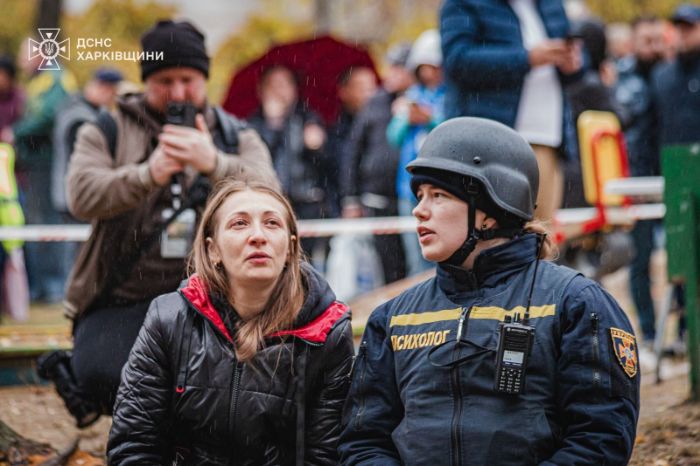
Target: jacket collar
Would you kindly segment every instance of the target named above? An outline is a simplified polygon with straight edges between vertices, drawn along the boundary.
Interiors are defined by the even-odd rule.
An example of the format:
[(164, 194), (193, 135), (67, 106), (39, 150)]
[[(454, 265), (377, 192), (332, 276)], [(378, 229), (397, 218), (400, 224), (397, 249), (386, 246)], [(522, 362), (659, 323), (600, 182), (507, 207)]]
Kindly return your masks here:
[(538, 240), (535, 234), (530, 233), (513, 239), (508, 242), (483, 251), (477, 257), (472, 270), (447, 265), (439, 264), (437, 268), (437, 278), (439, 287), (449, 296), (458, 293), (493, 287), (499, 284), (509, 276), (525, 267), (536, 259)]
[[(304, 263), (301, 268), (305, 277), (306, 293), (304, 303), (295, 321), (293, 328), (276, 332), (265, 337), (270, 338), (286, 336), (293, 336), (313, 344), (324, 344), (331, 329), (348, 311), (348, 306), (335, 300), (335, 296), (326, 281), (310, 266)], [(219, 300), (213, 299), (200, 277), (195, 274), (191, 276), (180, 290), (181, 295), (188, 301), (193, 308), (209, 321), (228, 340), (233, 342), (233, 338), (227, 328), (222, 317), (222, 312), (236, 312), (226, 303), (225, 307)]]

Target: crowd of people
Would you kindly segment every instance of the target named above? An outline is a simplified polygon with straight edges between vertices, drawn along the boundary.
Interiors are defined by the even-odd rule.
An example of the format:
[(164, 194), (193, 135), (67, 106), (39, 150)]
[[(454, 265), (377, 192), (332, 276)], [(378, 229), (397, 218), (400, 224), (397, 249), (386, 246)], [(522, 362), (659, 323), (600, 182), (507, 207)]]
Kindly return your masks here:
[[(625, 463), (631, 455), (639, 406), (638, 348), (631, 324), (619, 306), (598, 284), (569, 269), (544, 261), (552, 246), (545, 227), (561, 206), (582, 203), (575, 118), (587, 109), (613, 111), (622, 123), (633, 176), (658, 175), (661, 147), (700, 141), (700, 6), (682, 5), (669, 20), (642, 16), (631, 24), (628, 52), (615, 57), (607, 45), (605, 26), (594, 18), (570, 23), (561, 0), (444, 0), (438, 29), (424, 31), (413, 44), (397, 44), (386, 53), (381, 84), (371, 68), (351, 67), (335, 78), (342, 109), (335, 123), (328, 126), (300, 96), (298, 73), (282, 64), (263, 69), (257, 87), (259, 107), (245, 122), (206, 100), (210, 62), (201, 32), (187, 22), (160, 21), (143, 35), (142, 92), (120, 92), (123, 76), (114, 68), (99, 68), (80, 93), (70, 71), (39, 71), (37, 60), (20, 60), (29, 81), (20, 89), (13, 60), (0, 58), (0, 138), (17, 148), (16, 174), (28, 224), (91, 223), (91, 235), (81, 248), (69, 243), (29, 243), (25, 247), (32, 300), (62, 301), (73, 324), (74, 350), (43, 355), (38, 372), (52, 381), (81, 428), (105, 414), (115, 416), (107, 452), (112, 464), (186, 463), (229, 464), (418, 464), (429, 462), (459, 464), (534, 464)], [(355, 363), (348, 311), (323, 278), (324, 262), (328, 241), (298, 236), (297, 219), (412, 215), (419, 221), (416, 233), (376, 236), (375, 244), (387, 282), (436, 267), (437, 275), (378, 308), (369, 320)], [(631, 287), (644, 341), (654, 339), (654, 307), (650, 292), (649, 269), (656, 221), (635, 224)], [(530, 342), (504, 351), (506, 327), (527, 336)]]

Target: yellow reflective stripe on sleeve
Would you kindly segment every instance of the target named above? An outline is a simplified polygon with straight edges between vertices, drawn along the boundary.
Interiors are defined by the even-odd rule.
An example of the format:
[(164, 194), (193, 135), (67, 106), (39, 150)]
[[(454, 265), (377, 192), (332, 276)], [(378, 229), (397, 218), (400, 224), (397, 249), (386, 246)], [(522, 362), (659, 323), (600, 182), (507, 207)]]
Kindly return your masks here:
[(390, 323), (390, 327), (399, 326), (419, 325), (452, 320), (456, 320), (460, 317), (462, 310), (460, 307), (455, 309), (443, 310), (438, 311), (398, 315), (392, 316)]
[[(390, 323), (390, 327), (401, 326), (413, 326), (460, 319), (459, 318), (462, 312), (462, 308), (427, 312), (398, 315), (392, 316)], [(524, 316), (525, 306), (517, 306), (510, 310), (494, 306), (485, 306), (487, 307), (473, 306), (469, 319), (479, 319), (503, 321), (507, 315), (513, 318), (517, 312), (521, 318)], [(530, 306), (530, 319), (550, 316), (554, 316), (556, 312), (556, 305), (552, 304), (538, 306)]]

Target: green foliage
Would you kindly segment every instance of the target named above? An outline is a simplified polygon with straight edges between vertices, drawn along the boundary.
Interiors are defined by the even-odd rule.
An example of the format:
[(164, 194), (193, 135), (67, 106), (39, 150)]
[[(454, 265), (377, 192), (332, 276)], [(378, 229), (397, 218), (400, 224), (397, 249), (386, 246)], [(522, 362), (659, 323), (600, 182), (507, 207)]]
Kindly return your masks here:
[(586, 3), (594, 14), (602, 19), (606, 22), (631, 22), (635, 17), (643, 15), (656, 15), (663, 18), (669, 17), (677, 6), (688, 1), (686, 0), (587, 0)]
[(18, 52), (20, 44), (24, 39), (35, 34), (34, 28), (35, 14), (35, 2), (24, 0), (3, 0), (2, 5), (2, 13), (0, 16), (0, 53), (16, 56)]
[(157, 20), (171, 18), (178, 12), (174, 6), (165, 6), (154, 0), (141, 1), (137, 0), (94, 0), (88, 9), (80, 15), (70, 16), (64, 15), (63, 22), (64, 37), (71, 37), (72, 58), (69, 67), (82, 85), (90, 77), (94, 70), (102, 66), (111, 66), (119, 69), (124, 73), (126, 78), (137, 83), (140, 83), (140, 70), (138, 62), (126, 61), (113, 62), (97, 61), (76, 61), (77, 38), (111, 39), (112, 47), (106, 48), (87, 49), (90, 51), (141, 51), (140, 36), (154, 24)]
[(438, 5), (433, 4), (436, 2), (420, 2), (408, 11), (400, 9), (399, 5), (394, 7), (397, 13), (394, 17), (394, 24), (388, 37), (383, 41), (378, 42), (371, 45), (371, 51), (377, 65), (381, 67), (384, 55), (390, 46), (403, 42), (412, 43), (423, 31), (438, 27)]

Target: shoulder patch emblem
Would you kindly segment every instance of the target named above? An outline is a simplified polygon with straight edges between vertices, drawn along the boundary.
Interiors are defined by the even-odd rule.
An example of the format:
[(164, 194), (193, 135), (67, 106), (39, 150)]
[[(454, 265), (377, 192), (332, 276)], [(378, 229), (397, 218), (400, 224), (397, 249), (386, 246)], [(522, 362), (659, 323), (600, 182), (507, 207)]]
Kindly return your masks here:
[(610, 328), (610, 332), (613, 349), (619, 363), (629, 378), (634, 378), (638, 371), (638, 356), (636, 340), (634, 335), (616, 328)]

